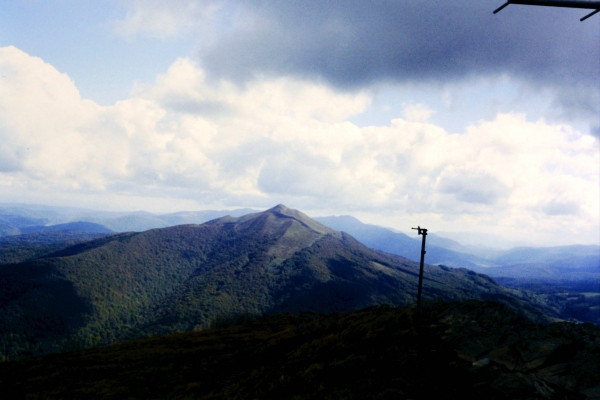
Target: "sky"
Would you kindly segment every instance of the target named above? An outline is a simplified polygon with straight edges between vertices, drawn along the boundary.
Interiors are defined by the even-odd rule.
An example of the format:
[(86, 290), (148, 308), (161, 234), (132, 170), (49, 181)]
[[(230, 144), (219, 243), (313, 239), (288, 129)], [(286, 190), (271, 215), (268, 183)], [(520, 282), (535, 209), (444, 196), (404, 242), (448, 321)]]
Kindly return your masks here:
[(165, 212), (246, 207), (265, 209), (281, 203), (312, 216), (352, 215), (365, 222), (405, 231), (418, 225), (434, 231), (482, 233), (535, 245), (600, 244), (600, 15), (580, 23), (587, 10), (511, 5), (495, 15), (491, 14), (504, 0), (411, 1), (407, 0), (244, 0), (1, 0), (0, 9), (0, 202), (47, 204), (105, 210)]

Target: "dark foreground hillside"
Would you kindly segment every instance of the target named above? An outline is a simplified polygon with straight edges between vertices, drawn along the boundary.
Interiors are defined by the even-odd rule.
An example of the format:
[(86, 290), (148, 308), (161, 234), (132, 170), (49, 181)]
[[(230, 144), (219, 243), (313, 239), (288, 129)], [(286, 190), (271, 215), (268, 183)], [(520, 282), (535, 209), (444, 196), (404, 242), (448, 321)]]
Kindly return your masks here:
[(64, 398), (108, 399), (220, 399), (224, 398), (323, 399), (473, 398), (480, 395), (487, 399), (587, 399), (600, 397), (600, 328), (590, 324), (555, 323), (551, 324), (534, 324), (518, 317), (505, 306), (491, 302), (468, 301), (451, 303), (435, 302), (426, 304), (420, 317), (412, 308), (373, 307), (352, 313), (280, 315), (219, 329), (163, 336), (129, 342), (98, 349), (52, 355), (24, 361), (0, 363), (0, 393), (13, 393), (15, 398), (53, 399)]

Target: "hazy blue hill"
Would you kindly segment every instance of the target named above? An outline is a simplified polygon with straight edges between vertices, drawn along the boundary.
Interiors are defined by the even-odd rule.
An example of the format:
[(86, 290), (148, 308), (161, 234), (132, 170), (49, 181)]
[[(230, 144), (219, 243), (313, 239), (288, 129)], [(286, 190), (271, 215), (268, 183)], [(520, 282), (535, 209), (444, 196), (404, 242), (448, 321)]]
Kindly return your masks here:
[[(39, 354), (66, 349), (108, 344), (132, 337), (206, 328), (219, 316), (269, 314), (291, 311), (349, 311), (376, 304), (406, 305), (415, 301), (419, 265), (401, 257), (367, 248), (349, 235), (328, 228), (299, 212), (280, 205), (264, 212), (238, 217), (225, 217), (200, 225), (182, 225), (136, 233), (123, 233), (75, 245), (20, 264), (0, 265), (0, 348), (4, 357), (12, 358), (28, 354)], [(465, 269), (454, 269), (438, 266), (427, 266), (424, 284), (424, 299), (460, 300), (470, 298), (501, 301), (529, 317), (547, 320), (549, 315), (558, 316), (556, 310), (538, 301), (533, 295), (501, 287), (490, 278)]]
[(40, 218), (34, 218), (20, 215), (12, 214), (7, 213), (5, 214), (0, 213), (0, 236), (7, 236), (14, 235), (22, 233), (22, 229), (33, 226), (45, 224), (48, 219)]
[[(510, 287), (530, 290), (536, 293), (545, 304), (559, 311), (564, 319), (592, 322), (600, 325), (600, 246), (524, 247), (519, 247), (508, 250), (492, 250), (488, 248), (474, 248), (461, 245), (455, 241), (430, 233), (427, 237), (427, 247), (426, 262), (457, 267), (461, 266), (492, 277), (502, 284)], [(321, 222), (336, 229), (346, 231), (370, 247), (387, 252), (406, 256), (414, 261), (418, 261), (420, 256), (420, 237), (413, 238), (381, 227), (365, 224), (351, 216), (316, 218)]]
[[(534, 248), (518, 248), (507, 251), (491, 260), (493, 266), (488, 268), (474, 267), (477, 272), (484, 273), (500, 280), (505, 284), (515, 287), (527, 288), (542, 293), (550, 293), (559, 291), (590, 292), (600, 293), (600, 246), (564, 246), (562, 247)], [(593, 320), (600, 321), (600, 317)]]
[(42, 224), (47, 220), (42, 218), (33, 218), (19, 215), (9, 214), (0, 214), (0, 221), (5, 225), (14, 227), (19, 228), (23, 228)]
[[(454, 241), (430, 233), (427, 237), (427, 246), (426, 263), (441, 264), (456, 267), (465, 267), (494, 277), (511, 278), (521, 280), (538, 280), (543, 277), (547, 281), (573, 280), (588, 281), (592, 274), (600, 275), (600, 246), (586, 245), (551, 247), (522, 247), (501, 251), (481, 251), (486, 257), (474, 255), (473, 250)], [(397, 233), (382, 227), (362, 223), (358, 219), (348, 216), (339, 217), (323, 217), (315, 219), (326, 225), (349, 233), (363, 243), (372, 248), (403, 256), (415, 261), (420, 259), (421, 237), (413, 238), (401, 233)]]
[(53, 355), (17, 362), (0, 363), (0, 391), (15, 398), (158, 399), (421, 399), (591, 399), (596, 398), (600, 384), (600, 329), (590, 324), (535, 324), (517, 317), (507, 307), (491, 302), (466, 301), (449, 303), (437, 302), (426, 303), (418, 315), (413, 308), (372, 307), (352, 313), (281, 315), (247, 321), (217, 329), (155, 337), (92, 350)]
[[(477, 255), (473, 253), (473, 249), (463, 245), (456, 241), (451, 239), (440, 236), (434, 233), (428, 233), (426, 242), (431, 245), (439, 247), (456, 252)], [(420, 241), (420, 237), (415, 239)]]
[(14, 226), (19, 227), (38, 225), (55, 224), (67, 222), (70, 222), (63, 217), (70, 212), (72, 213), (74, 209), (66, 207), (56, 207), (40, 205), (0, 203), (0, 222), (6, 218), (17, 218), (9, 223)]
[(95, 223), (102, 225), (116, 232), (143, 231), (150, 229), (159, 228), (183, 224), (199, 224), (228, 215), (235, 216), (240, 216), (257, 211), (251, 209), (192, 211), (157, 215), (146, 212), (118, 212), (91, 210), (71, 207), (61, 207), (40, 205), (0, 203), (0, 235), (16, 234), (23, 233), (18, 229), (21, 227), (53, 225), (68, 223), (79, 221)]
[(491, 233), (473, 231), (454, 232), (441, 231), (435, 233), (440, 236), (451, 239), (478, 253), (483, 250), (484, 253), (488, 251), (505, 250), (509, 250), (516, 247), (523, 246), (532, 246), (531, 243), (526, 243), (522, 241), (512, 239)]
[(142, 232), (151, 229), (168, 227), (170, 225), (161, 219), (149, 213), (138, 213), (134, 214), (129, 214), (113, 218), (91, 218), (99, 223), (116, 232), (129, 232), (133, 231), (138, 232)]
[(17, 235), (21, 233), (20, 229), (14, 226), (2, 223), (0, 223), (0, 237), (6, 236)]
[(484, 272), (492, 277), (511, 278), (527, 280), (564, 281), (597, 281), (600, 276), (600, 268), (597, 256), (581, 256), (574, 260), (539, 262), (527, 262), (506, 265), (499, 267), (478, 268), (474, 269), (479, 272)]
[(215, 210), (199, 211), (181, 212), (157, 215), (149, 213), (129, 213), (113, 218), (106, 218), (90, 217), (90, 218), (107, 227), (117, 232), (124, 232), (133, 231), (140, 232), (151, 229), (168, 227), (177, 225), (192, 224), (201, 224), (211, 220), (229, 215), (234, 216), (240, 216), (257, 211), (250, 209), (238, 209), (236, 210)]
[(201, 224), (211, 220), (223, 217), (229, 215), (235, 217), (239, 217), (248, 214), (257, 212), (256, 210), (247, 208), (231, 210), (216, 210), (179, 212), (168, 214), (162, 214), (158, 216), (161, 220), (165, 222), (170, 226), (186, 224)]
[[(0, 223), (12, 228), (13, 230), (12, 234), (29, 233), (33, 232), (35, 227), (54, 226), (61, 230), (61, 225), (68, 223), (81, 222), (94, 222), (92, 216), (95, 218), (115, 218), (119, 213), (101, 212), (96, 212), (89, 210), (66, 207), (58, 207), (38, 205), (0, 203)], [(16, 228), (18, 232), (13, 231)], [(83, 228), (84, 232), (87, 229)]]
[[(505, 252), (494, 258), (494, 262), (499, 265), (509, 265), (519, 263), (527, 263), (531, 262), (557, 264), (557, 263), (568, 264), (572, 266), (581, 265), (580, 260), (591, 260), (594, 256), (596, 267), (600, 262), (600, 246), (588, 245), (573, 245), (571, 246), (541, 247), (537, 248), (533, 247), (518, 247)], [(584, 262), (583, 265), (589, 266), (595, 263)]]
[(47, 219), (52, 217), (54, 213), (50, 208), (43, 206), (33, 206), (14, 204), (0, 203), (0, 218), (5, 219), (3, 218), (9, 217), (7, 218), (15, 217), (27, 219), (47, 220)]
[[(421, 237), (416, 235), (416, 239), (402, 233), (394, 232), (386, 228), (374, 225), (366, 224), (351, 216), (344, 216), (334, 217), (317, 217), (314, 219), (334, 229), (347, 232), (367, 246), (375, 249), (402, 256), (414, 261), (420, 261), (421, 243)], [(458, 243), (447, 239), (428, 234), (426, 262), (432, 264), (442, 264), (454, 267), (470, 267), (484, 264), (486, 261), (470, 254), (458, 252), (440, 246), (439, 244), (462, 248)], [(429, 237), (433, 237), (432, 244)]]
[(91, 210), (80, 208), (60, 206), (52, 206), (36, 204), (0, 203), (0, 215), (7, 214), (17, 215), (32, 218), (38, 218), (46, 220), (46, 224), (57, 224), (81, 220), (91, 222), (87, 220), (88, 216), (93, 215), (105, 218), (115, 217), (120, 215), (129, 214), (127, 213)]
[(81, 221), (45, 226), (29, 226), (21, 229), (21, 233), (25, 234), (37, 232), (47, 232), (70, 231), (75, 231), (93, 233), (109, 234), (115, 232), (102, 225), (94, 223)]

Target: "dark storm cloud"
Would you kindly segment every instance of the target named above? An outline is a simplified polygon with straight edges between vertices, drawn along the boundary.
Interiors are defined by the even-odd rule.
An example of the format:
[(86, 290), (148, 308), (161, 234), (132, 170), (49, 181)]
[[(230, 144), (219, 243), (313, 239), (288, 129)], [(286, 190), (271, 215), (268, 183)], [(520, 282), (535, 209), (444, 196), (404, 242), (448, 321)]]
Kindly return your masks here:
[(227, 77), (243, 82), (258, 75), (296, 75), (324, 79), (341, 88), (354, 88), (380, 81), (413, 81), (442, 82), (478, 75), (486, 75), (506, 72), (539, 85), (598, 87), (599, 17), (595, 16), (585, 22), (578, 21), (587, 11), (566, 9), (511, 5), (495, 16), (491, 12), (505, 0), (404, 1), (380, 0), (326, 0), (289, 0), (285, 1), (249, 1), (243, 3), (242, 20), (246, 22), (200, 51), (205, 66), (213, 76)]

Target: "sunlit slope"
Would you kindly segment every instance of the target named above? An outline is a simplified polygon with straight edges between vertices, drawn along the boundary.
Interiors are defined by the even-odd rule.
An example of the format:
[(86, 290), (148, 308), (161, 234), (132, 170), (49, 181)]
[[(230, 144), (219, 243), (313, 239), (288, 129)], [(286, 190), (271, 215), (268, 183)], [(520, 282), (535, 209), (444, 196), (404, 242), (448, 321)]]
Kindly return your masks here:
[[(135, 233), (125, 233), (77, 245), (25, 263), (0, 266), (0, 328), (4, 358), (113, 343), (131, 337), (207, 328), (216, 317), (225, 315), (312, 311), (320, 312), (349, 311), (377, 304), (405, 305), (414, 302), (417, 289), (418, 264), (403, 258), (367, 248), (348, 235), (326, 227), (297, 211), (279, 205), (267, 211), (237, 218), (225, 217), (200, 225), (184, 225)], [(527, 315), (543, 319), (553, 311), (538, 304), (535, 298), (499, 286), (491, 279), (470, 271), (428, 266), (425, 273), (424, 299), (440, 298), (454, 300), (473, 298), (502, 300)]]

